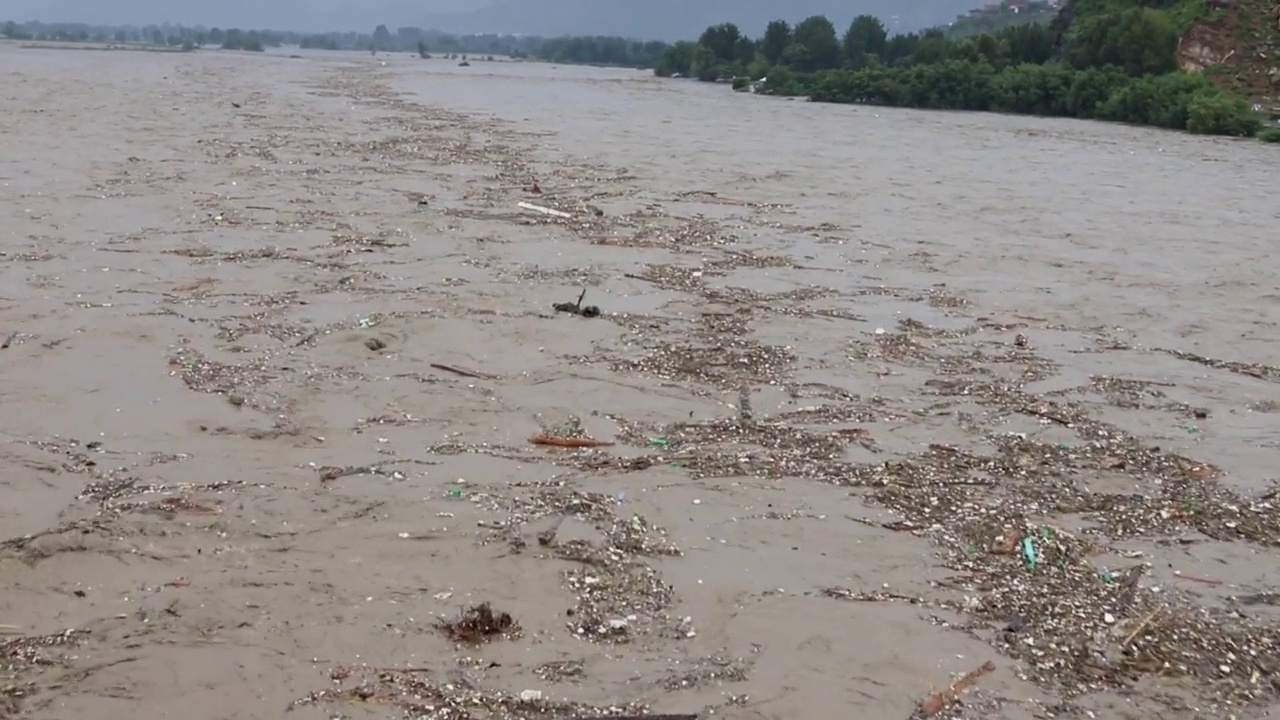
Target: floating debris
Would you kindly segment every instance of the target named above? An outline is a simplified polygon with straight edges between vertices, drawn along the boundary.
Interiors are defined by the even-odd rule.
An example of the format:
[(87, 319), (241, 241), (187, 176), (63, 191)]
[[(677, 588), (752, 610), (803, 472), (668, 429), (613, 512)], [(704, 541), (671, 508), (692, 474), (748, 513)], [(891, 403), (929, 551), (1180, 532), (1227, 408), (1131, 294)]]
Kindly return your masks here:
[(520, 628), (510, 614), (503, 612), (495, 612), (488, 602), (467, 608), (454, 620), (439, 620), (436, 624), (437, 629), (455, 642), (473, 645), (479, 645), (499, 637), (514, 638), (520, 634)]
[[(616, 720), (644, 716), (646, 720), (659, 720), (676, 716), (647, 715), (647, 706), (639, 703), (604, 707), (572, 702), (547, 700), (534, 694), (515, 694), (480, 688), (469, 682), (437, 682), (419, 668), (404, 669), (339, 666), (329, 673), (335, 687), (315, 691), (293, 703), (290, 708), (337, 703), (347, 703), (394, 708), (410, 718), (429, 718), (433, 720), (546, 720), (550, 718), (610, 718)], [(696, 720), (696, 715), (680, 716), (683, 720)]]
[(592, 318), (599, 317), (601, 313), (600, 309), (595, 305), (582, 305), (587, 290), (583, 289), (576, 301), (572, 303), (557, 303), (553, 306), (556, 311), (577, 315), (586, 318)]

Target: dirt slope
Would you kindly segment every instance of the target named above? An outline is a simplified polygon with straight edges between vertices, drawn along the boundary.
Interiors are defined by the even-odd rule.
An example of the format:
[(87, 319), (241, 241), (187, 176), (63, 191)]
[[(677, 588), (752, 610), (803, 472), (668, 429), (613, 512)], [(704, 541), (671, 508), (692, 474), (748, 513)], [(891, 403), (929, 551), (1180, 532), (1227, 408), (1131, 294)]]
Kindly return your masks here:
[(1187, 71), (1204, 72), (1220, 86), (1242, 94), (1254, 102), (1261, 103), (1271, 114), (1280, 114), (1280, 3), (1276, 0), (1211, 0), (1212, 11), (1209, 17), (1197, 23), (1181, 39), (1179, 55), (1182, 68)]

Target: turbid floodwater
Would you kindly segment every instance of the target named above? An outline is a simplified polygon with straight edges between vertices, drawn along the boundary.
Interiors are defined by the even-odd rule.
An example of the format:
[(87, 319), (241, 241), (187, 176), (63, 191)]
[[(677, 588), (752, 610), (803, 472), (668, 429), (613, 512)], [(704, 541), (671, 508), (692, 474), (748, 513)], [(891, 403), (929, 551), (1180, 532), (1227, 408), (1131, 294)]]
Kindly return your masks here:
[(169, 52), (24, 47), (0, 43), (0, 578), (0, 716), (89, 720), (123, 717), (541, 719), (662, 713), (734, 720), (822, 720), (841, 713), (873, 718), (1267, 718), (1280, 707), (1280, 516), (1274, 503), (1280, 411), (1280, 290), (1269, 262), (1280, 219), (1273, 188), (1277, 149), (1257, 143), (1062, 120), (818, 105), (617, 70), (354, 54)]

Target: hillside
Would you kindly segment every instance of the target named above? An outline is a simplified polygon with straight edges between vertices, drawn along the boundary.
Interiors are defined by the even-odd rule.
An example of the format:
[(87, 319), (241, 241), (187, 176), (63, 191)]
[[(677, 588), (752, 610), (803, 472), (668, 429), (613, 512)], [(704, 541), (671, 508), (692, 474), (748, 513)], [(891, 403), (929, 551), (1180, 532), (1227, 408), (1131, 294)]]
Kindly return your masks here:
[(1218, 86), (1239, 93), (1260, 104), (1273, 115), (1280, 115), (1280, 0), (1216, 0), (1206, 17), (1196, 22), (1182, 37), (1179, 46), (1179, 58), (1182, 69), (1193, 72), (1202, 72)]
[(945, 31), (947, 36), (951, 38), (971, 37), (985, 33), (994, 35), (1007, 28), (1024, 24), (1050, 25), (1058, 13), (1057, 5), (1046, 2), (1025, 2), (1014, 3), (1007, 0), (998, 5), (992, 4), (977, 8), (957, 18)]
[(1176, 54), (1178, 67), (1186, 72), (1201, 73), (1218, 87), (1243, 96), (1274, 114), (1280, 114), (1280, 66), (1276, 59), (1280, 53), (1280, 0), (1068, 0), (1052, 25), (1059, 47), (1070, 54), (1074, 35), (1094, 20), (1112, 21), (1116, 12), (1134, 8), (1149, 8), (1158, 10), (1176, 24), (1178, 32)]
[(812, 15), (825, 15), (843, 30), (856, 15), (866, 13), (882, 18), (890, 29), (904, 32), (945, 24), (971, 9), (976, 0), (791, 0), (787, 3), (776, 0), (652, 0), (643, 3), (632, 0), (501, 0), (489, 6), (466, 14), (433, 15), (416, 20), (417, 25), (455, 32), (500, 32), (550, 36), (571, 35), (618, 35), (643, 39), (675, 40), (696, 38), (709, 25), (732, 21), (753, 37), (761, 34), (769, 21), (782, 18), (794, 22)]

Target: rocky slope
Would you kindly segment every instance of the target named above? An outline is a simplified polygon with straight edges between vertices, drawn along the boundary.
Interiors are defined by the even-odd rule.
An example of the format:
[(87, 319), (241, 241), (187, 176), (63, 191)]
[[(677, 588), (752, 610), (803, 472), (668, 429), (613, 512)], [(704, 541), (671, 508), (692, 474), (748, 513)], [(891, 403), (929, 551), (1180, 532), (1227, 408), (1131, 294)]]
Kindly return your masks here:
[(1187, 71), (1203, 72), (1217, 84), (1246, 96), (1273, 114), (1280, 114), (1280, 0), (1210, 0), (1211, 10), (1207, 17), (1195, 23), (1182, 38), (1179, 47), (1179, 57), (1182, 68)]
[(1182, 71), (1202, 73), (1218, 86), (1243, 96), (1274, 115), (1280, 115), (1280, 0), (1067, 0), (1050, 26), (1060, 49), (1068, 46), (1072, 27), (1096, 12), (1111, 12), (1129, 7), (1148, 7), (1167, 12), (1184, 30), (1178, 42), (1177, 59)]

